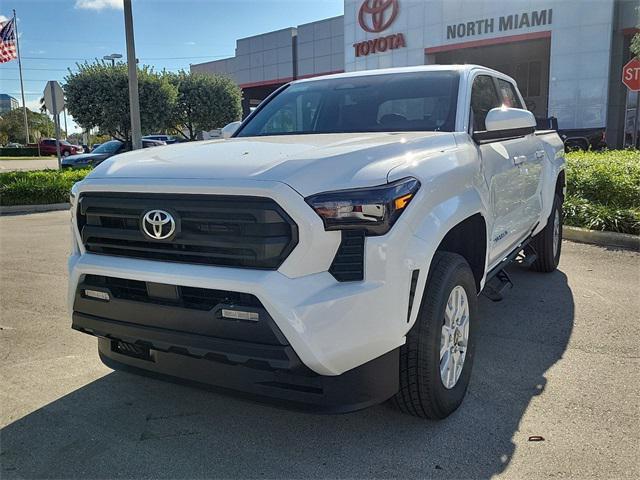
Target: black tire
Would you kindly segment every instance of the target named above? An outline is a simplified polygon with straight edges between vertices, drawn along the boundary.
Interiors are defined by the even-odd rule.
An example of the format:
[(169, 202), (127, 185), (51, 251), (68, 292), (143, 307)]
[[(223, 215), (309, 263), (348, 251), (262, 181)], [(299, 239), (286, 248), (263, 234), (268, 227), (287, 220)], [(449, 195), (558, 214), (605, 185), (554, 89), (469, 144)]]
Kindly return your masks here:
[[(400, 389), (391, 401), (402, 411), (421, 418), (441, 419), (446, 417), (456, 410), (463, 401), (470, 379), (474, 356), (475, 346), (474, 326), (477, 312), (477, 296), (475, 280), (469, 265), (461, 255), (445, 252), (437, 252), (431, 265), (417, 320), (407, 335), (407, 341), (400, 351)], [(442, 381), (440, 371), (440, 355), (441, 333), (444, 322), (446, 305), (450, 294), (456, 286), (462, 286), (466, 293), (469, 309), (469, 334), (465, 359), (459, 379), (452, 388), (447, 389)]]
[(67, 150), (66, 150), (62, 152), (62, 156), (65, 157), (66, 157), (70, 156), (70, 152)]
[[(535, 251), (537, 258), (531, 265), (531, 269), (538, 272), (544, 272), (546, 273), (555, 271), (559, 263), (561, 254), (562, 240), (562, 198), (556, 193), (551, 213), (547, 221), (546, 227), (534, 237), (531, 242), (531, 246)], [(558, 219), (559, 231), (558, 237), (554, 239), (554, 223), (556, 214)], [(557, 243), (556, 247), (554, 250), (554, 243)]]

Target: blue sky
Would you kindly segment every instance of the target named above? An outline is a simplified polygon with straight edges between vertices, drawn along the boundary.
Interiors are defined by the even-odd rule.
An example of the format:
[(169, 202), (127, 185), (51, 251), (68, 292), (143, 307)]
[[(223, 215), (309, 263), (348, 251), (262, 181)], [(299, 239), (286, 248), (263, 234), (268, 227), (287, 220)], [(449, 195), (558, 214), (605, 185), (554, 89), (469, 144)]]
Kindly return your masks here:
[[(137, 56), (142, 63), (170, 70), (188, 69), (190, 63), (198, 63), (234, 55), (235, 39), (343, 14), (343, 0), (133, 0), (133, 13)], [(121, 0), (2, 0), (0, 15), (10, 17), (14, 7), (17, 13), (27, 106), (35, 110), (47, 80), (62, 81), (68, 68), (76, 68), (74, 63), (101, 57), (114, 52), (125, 55), (124, 23)], [(1, 93), (7, 93), (20, 100), (18, 65), (16, 60), (0, 65)], [(69, 132), (76, 130), (72, 121), (69, 126)]]

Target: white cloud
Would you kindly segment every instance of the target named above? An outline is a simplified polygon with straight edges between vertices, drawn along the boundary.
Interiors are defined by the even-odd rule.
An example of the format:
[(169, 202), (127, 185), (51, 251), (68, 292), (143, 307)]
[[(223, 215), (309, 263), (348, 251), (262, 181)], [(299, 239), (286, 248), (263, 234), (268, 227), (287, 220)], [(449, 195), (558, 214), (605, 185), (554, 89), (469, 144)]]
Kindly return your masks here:
[(0, 24), (7, 22), (9, 19), (9, 18), (3, 15), (0, 15)]
[(184, 46), (185, 45), (191, 46), (196, 45), (196, 42), (192, 41), (188, 41), (184, 42)]
[(83, 9), (100, 11), (106, 9), (123, 9), (123, 0), (76, 0), (75, 4), (75, 8)]

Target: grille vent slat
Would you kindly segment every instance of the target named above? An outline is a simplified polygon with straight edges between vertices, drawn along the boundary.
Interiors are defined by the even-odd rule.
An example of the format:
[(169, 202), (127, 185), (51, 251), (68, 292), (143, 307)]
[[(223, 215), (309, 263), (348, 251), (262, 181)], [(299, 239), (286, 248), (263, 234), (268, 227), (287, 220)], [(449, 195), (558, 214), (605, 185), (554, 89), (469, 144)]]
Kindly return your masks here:
[(350, 230), (344, 230), (342, 233), (342, 240), (335, 257), (329, 270), (336, 280), (343, 282), (350, 281), (359, 281), (364, 279), (364, 249), (365, 235), (364, 231)]
[(179, 300), (173, 301), (160, 299), (149, 296), (147, 289), (146, 282), (119, 278), (94, 275), (86, 275), (82, 285), (108, 289), (116, 298), (148, 303), (166, 304), (185, 308), (208, 311), (221, 304), (240, 305), (247, 307), (260, 308), (263, 306), (254, 295), (242, 293), (194, 287), (178, 286)]

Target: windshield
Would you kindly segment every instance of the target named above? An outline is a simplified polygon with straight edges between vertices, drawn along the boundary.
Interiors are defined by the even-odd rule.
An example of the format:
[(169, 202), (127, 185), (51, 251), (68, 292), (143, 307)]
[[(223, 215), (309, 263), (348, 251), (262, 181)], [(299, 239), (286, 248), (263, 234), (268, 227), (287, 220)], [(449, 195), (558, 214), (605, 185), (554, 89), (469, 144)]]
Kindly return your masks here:
[(294, 134), (360, 132), (431, 131), (454, 131), (459, 76), (457, 72), (448, 71), (383, 74), (348, 78), (339, 78), (292, 84), (261, 108), (238, 133), (238, 137)]
[(93, 150), (92, 153), (115, 153), (119, 149), (122, 144), (123, 143), (117, 140), (113, 140), (102, 144)]

